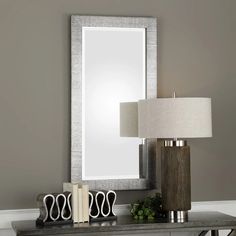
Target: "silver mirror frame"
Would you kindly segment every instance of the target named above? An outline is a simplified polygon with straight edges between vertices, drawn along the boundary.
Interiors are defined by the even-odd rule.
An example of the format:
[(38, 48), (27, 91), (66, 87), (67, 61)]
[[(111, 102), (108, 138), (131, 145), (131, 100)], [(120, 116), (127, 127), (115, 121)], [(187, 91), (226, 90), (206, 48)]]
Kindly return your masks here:
[(125, 179), (103, 180), (94, 180), (82, 181), (82, 111), (82, 89), (81, 85), (82, 77), (82, 27), (114, 27), (137, 28), (146, 28), (146, 87), (147, 89), (146, 94), (147, 98), (157, 98), (157, 19), (152, 17), (121, 17), (99, 16), (88, 16), (72, 15), (71, 18), (71, 182), (82, 182), (88, 184), (91, 189), (102, 189), (125, 190), (152, 189), (157, 186), (156, 179), (156, 140), (151, 140), (145, 141), (146, 158), (144, 160), (140, 160), (140, 165), (143, 169), (143, 177), (138, 179)]

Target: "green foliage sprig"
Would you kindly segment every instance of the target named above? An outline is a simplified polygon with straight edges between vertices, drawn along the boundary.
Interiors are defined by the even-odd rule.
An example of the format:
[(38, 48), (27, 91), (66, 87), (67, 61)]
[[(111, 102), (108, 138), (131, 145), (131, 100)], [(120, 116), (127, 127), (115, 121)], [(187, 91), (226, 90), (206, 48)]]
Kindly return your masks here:
[(146, 197), (144, 200), (135, 202), (131, 204), (131, 208), (130, 212), (133, 218), (137, 220), (145, 220), (145, 219), (149, 220), (153, 220), (157, 218), (164, 218), (166, 215), (162, 208), (162, 199), (160, 194), (156, 192), (155, 196), (150, 197)]

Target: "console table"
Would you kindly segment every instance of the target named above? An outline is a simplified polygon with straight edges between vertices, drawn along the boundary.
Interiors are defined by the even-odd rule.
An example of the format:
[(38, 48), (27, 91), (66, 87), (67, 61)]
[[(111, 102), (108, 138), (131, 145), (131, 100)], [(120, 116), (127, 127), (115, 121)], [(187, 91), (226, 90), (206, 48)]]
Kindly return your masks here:
[[(195, 235), (204, 236), (210, 231), (212, 236), (216, 236), (219, 235), (219, 230), (227, 229), (232, 231), (228, 234), (231, 236), (236, 236), (236, 218), (219, 212), (190, 212), (189, 214), (188, 221), (183, 223), (171, 223), (164, 219), (152, 221), (151, 222), (134, 220), (129, 216), (119, 216), (117, 221), (109, 221), (66, 225), (62, 225), (39, 227), (35, 225), (35, 221), (20, 221), (12, 222), (12, 226), (15, 231), (17, 236), (24, 236), (29, 235), (33, 236), (46, 235), (50, 236), (55, 235), (64, 235), (68, 236), (81, 235), (91, 236), (106, 235), (147, 235), (151, 234), (162, 235), (183, 235)], [(182, 232), (190, 232), (187, 234)]]

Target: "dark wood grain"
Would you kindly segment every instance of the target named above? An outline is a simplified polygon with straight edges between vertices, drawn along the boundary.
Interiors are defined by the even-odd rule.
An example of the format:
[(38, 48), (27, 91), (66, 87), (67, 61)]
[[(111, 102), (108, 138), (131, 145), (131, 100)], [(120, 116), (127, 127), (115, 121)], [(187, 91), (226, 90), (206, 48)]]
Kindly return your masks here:
[(21, 221), (12, 223), (13, 228), (18, 236), (32, 235), (52, 235), (56, 234), (61, 235), (65, 234), (68, 235), (113, 235), (123, 235), (139, 233), (140, 234), (156, 233), (169, 232), (196, 232), (213, 230), (226, 229), (236, 229), (236, 218), (234, 217), (217, 212), (189, 212), (188, 222), (180, 223), (169, 223), (166, 219), (151, 221), (138, 221), (134, 220), (129, 216), (119, 216), (117, 221), (104, 222), (75, 224), (69, 225), (38, 227), (35, 225), (35, 221)]
[(161, 177), (162, 187), (163, 209), (167, 211), (186, 211), (191, 209), (191, 188), (190, 165), (190, 149), (188, 145), (183, 147), (162, 147), (161, 152), (161, 170), (162, 174)]

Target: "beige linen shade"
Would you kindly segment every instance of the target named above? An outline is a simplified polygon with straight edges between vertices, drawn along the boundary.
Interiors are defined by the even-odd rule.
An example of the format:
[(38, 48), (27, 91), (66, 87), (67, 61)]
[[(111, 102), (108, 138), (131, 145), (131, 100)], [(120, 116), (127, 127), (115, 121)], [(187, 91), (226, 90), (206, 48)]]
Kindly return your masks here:
[(140, 138), (159, 138), (163, 139), (170, 138), (195, 138), (212, 137), (212, 129), (211, 106), (211, 98), (158, 98), (156, 99), (152, 99), (140, 100), (138, 103), (138, 134)]

